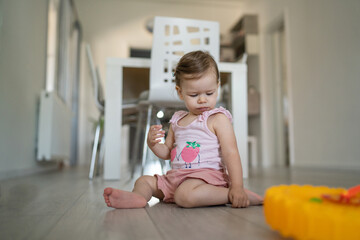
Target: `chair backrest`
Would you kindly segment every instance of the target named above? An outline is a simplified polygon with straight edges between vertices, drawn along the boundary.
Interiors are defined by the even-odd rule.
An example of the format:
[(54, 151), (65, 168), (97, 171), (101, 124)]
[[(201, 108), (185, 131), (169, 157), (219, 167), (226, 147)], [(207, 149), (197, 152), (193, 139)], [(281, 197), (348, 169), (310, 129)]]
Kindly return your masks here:
[(92, 53), (91, 48), (89, 44), (88, 45), (87, 43), (86, 48), (87, 57), (91, 73), (91, 77), (93, 85), (94, 91), (94, 96), (96, 105), (100, 112), (104, 112), (104, 97), (103, 90), (100, 79), (99, 73), (97, 68), (94, 63)]
[(180, 102), (175, 89), (175, 83), (173, 73), (177, 63), (183, 55), (191, 51), (200, 50), (210, 53), (218, 64), (219, 58), (219, 51), (220, 47), (219, 36), (220, 38), (218, 22), (199, 20), (163, 17), (155, 17), (154, 21), (153, 42), (151, 56), (150, 81), (149, 98), (149, 102), (167, 103), (173, 103)]

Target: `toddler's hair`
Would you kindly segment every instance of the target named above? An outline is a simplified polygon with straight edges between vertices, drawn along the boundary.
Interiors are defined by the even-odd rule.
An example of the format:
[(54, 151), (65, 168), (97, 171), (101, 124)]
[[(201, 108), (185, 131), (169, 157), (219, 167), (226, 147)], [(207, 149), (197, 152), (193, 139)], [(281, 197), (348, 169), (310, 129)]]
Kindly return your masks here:
[(208, 53), (201, 51), (194, 51), (186, 54), (181, 58), (177, 65), (174, 73), (176, 86), (180, 86), (181, 80), (188, 80), (197, 79), (201, 77), (204, 73), (210, 69), (213, 70), (216, 77), (217, 82), (219, 82), (219, 74), (218, 67), (215, 61), (212, 56)]

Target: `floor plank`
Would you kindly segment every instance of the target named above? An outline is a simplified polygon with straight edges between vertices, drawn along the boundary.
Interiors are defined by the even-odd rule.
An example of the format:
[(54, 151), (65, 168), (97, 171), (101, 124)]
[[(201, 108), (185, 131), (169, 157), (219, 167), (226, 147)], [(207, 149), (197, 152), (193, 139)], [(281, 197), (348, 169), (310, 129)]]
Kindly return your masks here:
[(104, 187), (108, 186), (120, 188), (129, 188), (122, 182), (113, 182), (109, 184), (98, 179), (87, 184), (87, 189), (70, 209), (64, 214), (56, 225), (46, 237), (46, 239), (162, 239), (148, 215), (145, 209), (112, 209), (105, 206), (102, 194)]
[(2, 195), (0, 201), (0, 214), (6, 216), (11, 216), (52, 215), (63, 215), (74, 203), (84, 191), (84, 186), (88, 186), (88, 179), (79, 177), (77, 172), (73, 171), (66, 171), (63, 173), (34, 175), (29, 177), (8, 181), (1, 184), (1, 189)]
[(56, 216), (12, 216), (0, 217), (0, 239), (8, 240), (17, 239), (44, 239), (44, 238), (52, 227), (55, 226), (58, 221), (60, 216), (54, 215)]
[(267, 230), (271, 230), (270, 229), (265, 220), (263, 210), (263, 206), (253, 206), (251, 207), (238, 209), (229, 207), (223, 209), (227, 212), (231, 214), (241, 218), (254, 224)]
[[(274, 231), (266, 224), (262, 207), (251, 207), (243, 209), (234, 209), (228, 206), (223, 206), (189, 209), (180, 208), (174, 204), (166, 204), (153, 199), (145, 209), (133, 209), (115, 210), (106, 206), (102, 197), (103, 189), (108, 186), (131, 191), (135, 180), (105, 181), (99, 177), (91, 181), (87, 179), (88, 169), (82, 168), (71, 168), (68, 169), (8, 180), (0, 180), (0, 239), (129, 239), (133, 240), (150, 239), (236, 239), (243, 237), (250, 239), (283, 239), (278, 233)], [(342, 187), (347, 188), (360, 183), (360, 173), (356, 171), (296, 168), (272, 168), (274, 169), (251, 170), (249, 179), (244, 180), (245, 187), (259, 194), (263, 195), (268, 188), (274, 185), (287, 184), (299, 184), (326, 185), (332, 187)]]
[[(237, 239), (242, 236), (251, 236), (251, 239), (280, 239), (279, 235), (276, 234), (268, 229), (263, 228), (245, 219), (232, 214), (225, 210), (230, 207), (222, 206), (189, 209), (181, 208), (174, 204), (160, 203), (152, 207), (146, 209), (149, 215), (157, 225), (162, 236), (166, 239), (182, 240), (185, 239)], [(242, 209), (237, 209), (237, 211), (242, 211)]]

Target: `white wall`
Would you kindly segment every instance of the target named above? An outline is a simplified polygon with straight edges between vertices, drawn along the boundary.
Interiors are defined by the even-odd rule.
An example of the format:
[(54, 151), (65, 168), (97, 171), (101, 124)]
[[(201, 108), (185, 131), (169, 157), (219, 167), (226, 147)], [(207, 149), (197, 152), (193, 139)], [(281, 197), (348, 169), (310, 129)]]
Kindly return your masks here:
[(40, 92), (44, 87), (45, 83), (45, 59), (47, 4), (47, 0), (32, 0), (34, 1), (20, 0), (15, 1), (7, 0), (0, 0), (0, 178), (4, 178), (36, 171), (40, 169), (35, 159), (36, 143), (38, 103)]
[[(313, 1), (307, 1), (304, 7), (307, 21), (299, 26), (292, 40), (292, 63), (293, 69), (292, 73), (294, 94), (295, 144), (296, 144), (295, 155), (296, 165), (310, 165), (351, 168), (356, 167), (360, 169), (360, 150), (359, 146), (360, 138), (360, 129), (358, 125), (360, 121), (360, 83), (359, 79), (360, 73), (360, 29), (359, 25), (360, 19), (360, 1), (355, 0), (341, 1), (323, 1), (308, 4)], [(306, 56), (301, 60), (295, 57), (302, 54)], [(309, 24), (311, 28), (306, 28)], [(303, 36), (313, 36), (308, 38)]]
[(270, 61), (266, 43), (268, 26), (277, 18), (283, 14), (285, 15), (286, 40), (288, 44), (289, 73), (288, 77), (291, 85), (290, 98), (292, 105), (293, 133), (293, 158), (295, 166), (305, 166), (360, 169), (359, 155), (360, 129), (358, 125), (360, 121), (360, 83), (359, 79), (360, 73), (360, 29), (358, 25), (360, 21), (360, 2), (356, 0), (339, 1), (335, 0), (274, 1), (263, 1), (258, 5), (261, 16), (260, 21), (262, 36), (262, 69), (261, 76), (263, 99), (263, 131), (266, 141), (263, 148), (264, 164), (271, 165), (276, 161), (273, 157), (273, 146), (271, 136), (271, 101), (271, 88), (268, 84), (270, 72), (267, 66)]

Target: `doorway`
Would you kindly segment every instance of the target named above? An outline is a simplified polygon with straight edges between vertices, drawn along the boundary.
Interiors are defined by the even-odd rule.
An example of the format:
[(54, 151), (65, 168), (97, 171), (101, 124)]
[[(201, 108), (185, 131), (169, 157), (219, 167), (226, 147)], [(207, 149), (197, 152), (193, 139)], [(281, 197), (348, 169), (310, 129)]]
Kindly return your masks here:
[(271, 100), (272, 110), (272, 117), (271, 121), (273, 130), (269, 140), (272, 141), (273, 153), (273, 159), (272, 164), (276, 166), (291, 166), (293, 162), (291, 155), (291, 137), (290, 139), (291, 124), (290, 115), (291, 111), (289, 101), (289, 91), (290, 89), (288, 75), (289, 77), (288, 70), (289, 69), (286, 37), (287, 36), (284, 16), (280, 16), (268, 29), (269, 43), (269, 59), (268, 63), (270, 68), (271, 75), (270, 80), (271, 78), (270, 84), (271, 88), (269, 89), (272, 101)]
[(275, 81), (273, 86), (274, 94), (274, 103), (275, 115), (274, 113), (275, 121), (275, 136), (276, 149), (275, 153), (276, 153), (275, 159), (278, 159), (278, 164), (288, 166), (290, 165), (289, 147), (289, 128), (288, 99), (287, 86), (288, 88), (287, 79), (286, 69), (287, 67), (285, 41), (285, 31), (284, 24), (281, 24), (277, 30), (272, 34), (273, 39), (274, 61), (275, 66), (274, 71), (274, 79)]

